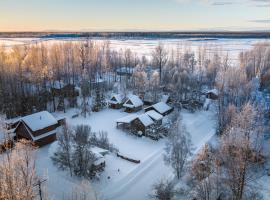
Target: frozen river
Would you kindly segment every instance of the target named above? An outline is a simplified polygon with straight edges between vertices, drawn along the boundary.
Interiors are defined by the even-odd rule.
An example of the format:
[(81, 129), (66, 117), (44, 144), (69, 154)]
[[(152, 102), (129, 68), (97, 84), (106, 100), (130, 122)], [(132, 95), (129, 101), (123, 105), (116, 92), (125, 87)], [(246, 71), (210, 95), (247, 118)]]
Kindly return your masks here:
[[(181, 51), (189, 50), (195, 52), (195, 54), (198, 52), (199, 48), (204, 48), (206, 53), (210, 54), (217, 51), (222, 55), (230, 55), (231, 59), (236, 60), (240, 52), (250, 49), (255, 44), (259, 42), (263, 42), (267, 41), (270, 42), (270, 39), (204, 39), (196, 39), (191, 39), (109, 39), (111, 48), (115, 50), (123, 50), (129, 49), (136, 53), (138, 57), (139, 56), (143, 56), (149, 57), (154, 48), (161, 42), (163, 43), (168, 50), (174, 49), (178, 49)], [(42, 43), (41, 42), (49, 44), (60, 43), (69, 41), (76, 42), (81, 41), (84, 39), (76, 38), (72, 38), (56, 39), (52, 38), (48, 39), (40, 38), (0, 38), (0, 44), (7, 47), (11, 47), (15, 45), (26, 45), (38, 43)], [(92, 39), (93, 41), (98, 42), (103, 42), (107, 40), (103, 39)]]

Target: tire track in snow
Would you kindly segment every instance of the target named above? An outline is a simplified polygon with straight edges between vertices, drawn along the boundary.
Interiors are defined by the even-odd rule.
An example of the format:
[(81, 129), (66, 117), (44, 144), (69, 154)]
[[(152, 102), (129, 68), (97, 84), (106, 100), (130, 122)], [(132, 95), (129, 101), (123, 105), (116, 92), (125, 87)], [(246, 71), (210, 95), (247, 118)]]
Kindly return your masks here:
[(137, 167), (127, 175), (120, 180), (115, 182), (110, 186), (104, 189), (104, 190), (100, 193), (104, 195), (100, 197), (105, 200), (109, 200), (114, 199), (120, 196), (121, 196), (127, 191), (131, 184), (133, 184), (139, 180), (140, 180), (141, 176), (146, 173), (149, 169), (155, 167), (158, 162), (159, 162), (161, 157), (162, 157), (163, 148), (161, 148), (150, 156)]

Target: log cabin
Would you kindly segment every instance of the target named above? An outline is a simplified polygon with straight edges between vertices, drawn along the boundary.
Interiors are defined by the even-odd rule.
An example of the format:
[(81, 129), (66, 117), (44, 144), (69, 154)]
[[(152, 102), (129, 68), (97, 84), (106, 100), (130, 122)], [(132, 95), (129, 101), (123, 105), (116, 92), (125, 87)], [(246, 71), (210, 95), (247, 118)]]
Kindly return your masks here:
[(108, 101), (109, 107), (114, 109), (118, 109), (122, 108), (124, 101), (124, 99), (123, 95), (119, 94), (116, 94), (112, 95), (111, 99)]
[(123, 105), (124, 109), (125, 107), (125, 112), (131, 113), (132, 112), (136, 112), (142, 109), (143, 105), (143, 102), (138, 96), (134, 95), (130, 95), (127, 100)]
[(33, 141), (37, 146), (43, 146), (52, 142), (56, 140), (57, 128), (59, 127), (59, 123), (50, 113), (46, 111), (42, 111), (42, 112), (35, 113), (21, 118), (19, 123), (15, 129), (16, 138), (17, 140), (21, 139), (25, 139)]

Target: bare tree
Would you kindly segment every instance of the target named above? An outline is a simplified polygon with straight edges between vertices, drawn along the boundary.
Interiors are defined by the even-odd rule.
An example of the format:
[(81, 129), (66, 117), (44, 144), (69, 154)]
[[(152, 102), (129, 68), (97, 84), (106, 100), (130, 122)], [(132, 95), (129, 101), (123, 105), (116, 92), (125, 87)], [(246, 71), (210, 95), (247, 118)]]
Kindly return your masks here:
[(168, 141), (165, 148), (166, 154), (165, 152), (164, 159), (165, 163), (166, 163), (171, 166), (174, 170), (178, 179), (180, 179), (187, 166), (188, 157), (191, 155), (191, 141), (189, 133), (186, 130), (184, 126), (181, 122), (179, 118), (177, 120), (170, 129)]
[(58, 148), (57, 150), (52, 157), (52, 159), (53, 163), (63, 170), (68, 169), (70, 173), (71, 177), (73, 173), (72, 153), (72, 144), (73, 130), (68, 127), (68, 125), (64, 125), (63, 127), (63, 131), (58, 135)]
[(16, 144), (15, 149), (8, 153), (1, 156), (0, 169), (0, 199), (11, 200), (34, 200), (35, 196), (34, 186), (38, 180), (36, 173), (35, 166), (35, 160), (34, 149), (31, 143), (23, 140)]
[(158, 67), (159, 71), (160, 85), (162, 81), (162, 70), (163, 68), (166, 64), (168, 60), (168, 54), (163, 44), (161, 43), (159, 43), (157, 47), (155, 49), (152, 54), (152, 57), (154, 65)]
[(158, 200), (172, 200), (175, 195), (176, 191), (175, 191), (173, 182), (169, 181), (162, 180), (153, 185), (153, 194), (148, 195), (153, 199)]

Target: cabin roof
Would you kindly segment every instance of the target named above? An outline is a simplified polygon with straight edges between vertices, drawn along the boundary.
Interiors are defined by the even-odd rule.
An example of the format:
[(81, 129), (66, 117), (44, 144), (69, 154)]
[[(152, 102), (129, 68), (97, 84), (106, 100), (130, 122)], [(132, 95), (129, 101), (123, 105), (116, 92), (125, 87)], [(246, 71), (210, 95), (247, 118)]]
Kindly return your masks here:
[(154, 122), (149, 116), (150, 115), (144, 114), (142, 114), (138, 116), (138, 118), (142, 123), (145, 127), (152, 125)]
[(132, 115), (128, 115), (124, 117), (117, 119), (116, 122), (121, 123), (130, 123), (138, 117), (138, 115), (136, 114), (130, 114)]
[(160, 102), (151, 106), (157, 111), (162, 114), (172, 109), (171, 108), (171, 107), (167, 105), (167, 104), (163, 102)]
[[(119, 94), (114, 94), (109, 101), (109, 103), (120, 103), (118, 104), (122, 103), (124, 98), (123, 95)], [(115, 100), (113, 100), (114, 97)]]
[[(135, 95), (130, 95), (124, 105), (126, 107), (133, 108), (138, 107), (143, 105), (143, 101), (137, 96)], [(128, 103), (130, 100), (131, 104)]]
[(206, 92), (207, 94), (211, 93), (217, 96), (218, 96), (218, 92), (219, 93), (217, 89), (214, 89), (210, 90)]
[(43, 129), (50, 126), (54, 125), (58, 123), (56, 119), (47, 111), (40, 111), (42, 112), (35, 113), (21, 118), (21, 122), (22, 121), (33, 131), (35, 131)]
[(149, 110), (151, 111), (148, 111), (144, 114), (146, 114), (153, 119), (157, 121), (162, 119), (164, 117), (162, 115), (153, 110)]

